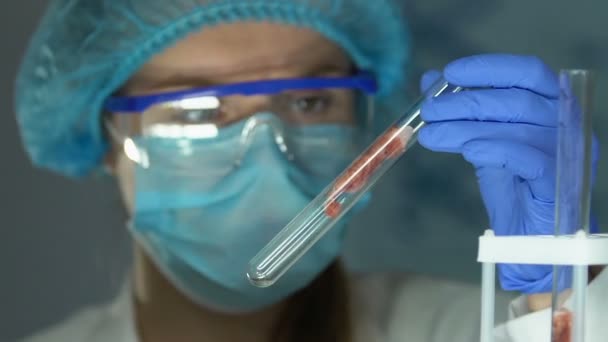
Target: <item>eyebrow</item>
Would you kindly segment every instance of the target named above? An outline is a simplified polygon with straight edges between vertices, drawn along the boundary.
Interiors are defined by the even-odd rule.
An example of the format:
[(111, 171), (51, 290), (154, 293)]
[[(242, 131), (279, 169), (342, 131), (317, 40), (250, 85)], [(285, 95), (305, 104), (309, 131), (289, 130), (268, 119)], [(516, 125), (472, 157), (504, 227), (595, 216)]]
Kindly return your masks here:
[[(153, 90), (180, 87), (205, 87), (222, 84), (212, 79), (217, 79), (228, 74), (207, 75), (197, 74), (186, 74), (182, 72), (175, 72), (159, 78), (142, 76), (135, 76), (129, 84), (139, 86), (138, 88), (142, 90)], [(328, 76), (345, 76), (353, 73), (357, 69), (350, 65), (341, 66), (336, 63), (326, 63), (314, 65), (304, 70), (294, 70), (293, 75), (285, 77), (303, 77), (301, 78)], [(230, 72), (230, 74), (238, 74), (239, 70), (235, 70), (234, 72)], [(255, 72), (255, 69), (250, 70)]]

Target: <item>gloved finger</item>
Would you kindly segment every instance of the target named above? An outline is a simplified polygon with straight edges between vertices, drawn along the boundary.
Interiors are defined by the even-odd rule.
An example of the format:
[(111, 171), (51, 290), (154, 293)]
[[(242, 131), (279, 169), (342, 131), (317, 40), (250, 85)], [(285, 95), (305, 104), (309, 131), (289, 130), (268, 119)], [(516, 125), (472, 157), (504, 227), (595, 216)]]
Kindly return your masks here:
[[(550, 292), (552, 288), (553, 278), (553, 266), (549, 265), (514, 264), (513, 264), (498, 264), (499, 275), (499, 279), (502, 289), (508, 291), (515, 291), (527, 294)], [(560, 284), (565, 284), (563, 277), (560, 277)]]
[(555, 127), (557, 123), (558, 102), (523, 89), (484, 89), (486, 90), (465, 91), (453, 94), (447, 94), (428, 99), (423, 103), (421, 114), (424, 121), (428, 123), (442, 121), (465, 120), (526, 123), (543, 126)]
[(490, 122), (466, 121), (450, 121), (446, 122), (431, 123), (427, 124), (419, 131), (418, 140), (422, 146), (430, 150), (440, 152), (460, 153), (464, 144), (474, 140), (504, 140), (531, 146), (548, 154), (555, 155), (557, 134), (557, 129), (549, 127), (526, 124), (514, 123)]
[(468, 143), (463, 147), (462, 156), (469, 162), (478, 168), (488, 168), (505, 169), (526, 180), (535, 199), (547, 202), (553, 202), (555, 197), (555, 159), (539, 150), (527, 145), (507, 140), (476, 140)]
[[(534, 195), (530, 186), (530, 182), (516, 175), (509, 169), (496, 167), (482, 166), (476, 168), (476, 174), (482, 199), (486, 208), (490, 225), (497, 236), (514, 235), (546, 235), (554, 232), (554, 219), (555, 203), (551, 198), (541, 200)], [(534, 215), (532, 222), (526, 217), (527, 215)]]
[(443, 71), (446, 80), (456, 85), (467, 87), (484, 87), (507, 88), (513, 87), (525, 89), (553, 98), (559, 98), (559, 85), (557, 75), (543, 62), (538, 57), (501, 54), (485, 54), (462, 58), (448, 64)]
[(421, 93), (423, 93), (440, 78), (442, 77), (442, 75), (440, 71), (432, 69), (424, 73), (421, 78), (420, 83), (420, 89)]

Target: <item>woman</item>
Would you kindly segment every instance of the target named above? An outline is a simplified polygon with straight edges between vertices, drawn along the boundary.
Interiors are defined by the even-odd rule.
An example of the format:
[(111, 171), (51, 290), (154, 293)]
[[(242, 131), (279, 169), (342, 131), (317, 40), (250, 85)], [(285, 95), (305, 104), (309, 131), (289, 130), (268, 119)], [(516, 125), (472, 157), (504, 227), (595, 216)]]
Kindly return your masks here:
[[(18, 116), (27, 150), (36, 164), (78, 178), (103, 167), (117, 179), (130, 219), (128, 228), (136, 242), (132, 275), (121, 294), (111, 304), (89, 309), (35, 337), (30, 341), (386, 341), (406, 339), (414, 341), (475, 341), (477, 315), (461, 315), (478, 308), (476, 289), (413, 276), (350, 281), (337, 260), (348, 216), (309, 252), (274, 286), (264, 289), (252, 287), (244, 276), (248, 260), (317, 194), (368, 143), (376, 119), (366, 103), (373, 94), (380, 116), (400, 112), (404, 103), (404, 71), (408, 61), (408, 38), (398, 1), (129, 1), (53, 1), (31, 45), (18, 80)], [(488, 55), (462, 59), (449, 65), (442, 74), (452, 83), (467, 87), (498, 88), (450, 96), (425, 103), (423, 114), (429, 125), (420, 133), (420, 144), (432, 150), (460, 153), (477, 168), (480, 186), (493, 228), (499, 234), (532, 234), (552, 231), (553, 200), (551, 171), (554, 152), (548, 138), (554, 133), (557, 83), (552, 72), (535, 57)], [(503, 288), (531, 293), (550, 291), (550, 268), (505, 266), (500, 270)], [(542, 297), (531, 295), (517, 313), (523, 316), (530, 308), (545, 309)], [(432, 71), (422, 79), (423, 90), (440, 76)], [(514, 231), (512, 227), (533, 227), (532, 231)]]

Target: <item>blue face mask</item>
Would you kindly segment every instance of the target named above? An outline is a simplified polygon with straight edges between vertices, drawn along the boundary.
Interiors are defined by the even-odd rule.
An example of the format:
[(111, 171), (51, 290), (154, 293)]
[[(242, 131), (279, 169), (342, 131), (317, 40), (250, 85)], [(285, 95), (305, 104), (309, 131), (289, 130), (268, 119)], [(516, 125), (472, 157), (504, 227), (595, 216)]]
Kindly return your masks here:
[[(339, 173), (352, 161), (358, 151), (355, 145), (356, 129), (342, 126), (317, 126), (301, 127), (287, 135), (298, 149), (296, 160), (288, 161), (278, 148), (271, 127), (266, 125), (255, 129), (240, 165), (230, 171), (226, 170), (239, 143), (239, 134), (242, 130), (241, 123), (221, 130), (213, 142), (192, 140), (150, 139), (139, 143), (145, 148), (150, 163), (148, 168), (137, 167), (135, 180), (136, 194), (134, 217), (129, 229), (165, 276), (188, 297), (199, 304), (225, 312), (242, 312), (253, 311), (276, 303), (307, 285), (329, 265), (340, 253), (347, 217), (328, 233), (272, 287), (263, 289), (252, 286), (245, 277), (248, 261), (267, 243)], [(324, 143), (324, 149), (314, 145)]]

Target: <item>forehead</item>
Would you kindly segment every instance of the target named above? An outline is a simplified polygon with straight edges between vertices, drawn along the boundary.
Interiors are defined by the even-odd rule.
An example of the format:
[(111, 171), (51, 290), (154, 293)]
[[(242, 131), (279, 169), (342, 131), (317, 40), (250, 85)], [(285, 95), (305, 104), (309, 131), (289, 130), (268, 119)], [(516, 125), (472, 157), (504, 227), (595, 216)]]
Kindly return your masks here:
[(347, 73), (351, 67), (350, 59), (340, 47), (316, 32), (305, 28), (266, 22), (241, 22), (205, 28), (188, 36), (154, 57), (139, 70), (127, 84), (127, 88), (133, 91), (162, 87), (178, 86), (213, 84), (218, 84), (268, 78), (308, 76), (316, 74)]

